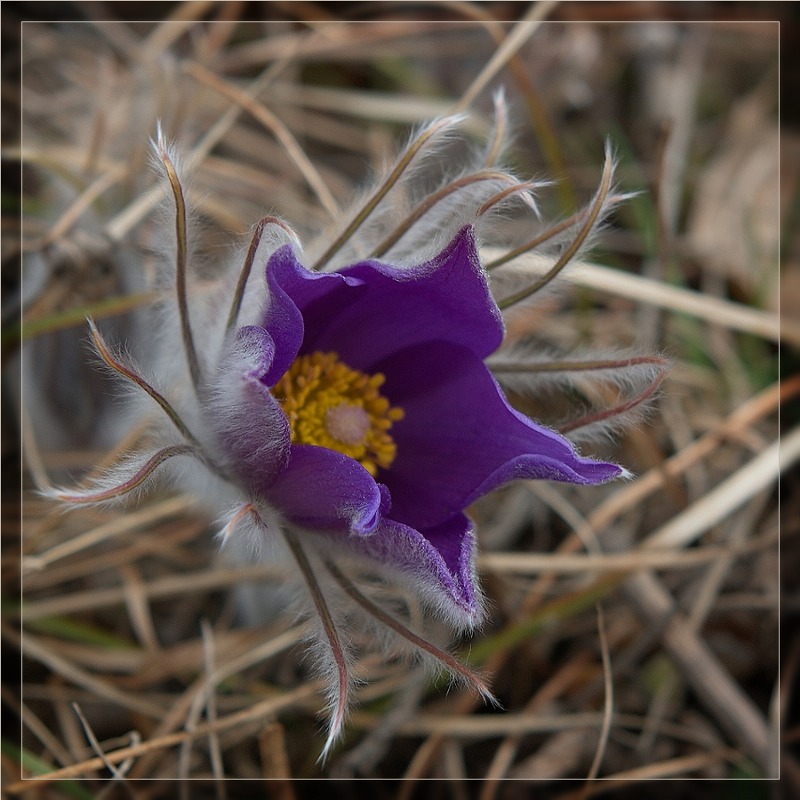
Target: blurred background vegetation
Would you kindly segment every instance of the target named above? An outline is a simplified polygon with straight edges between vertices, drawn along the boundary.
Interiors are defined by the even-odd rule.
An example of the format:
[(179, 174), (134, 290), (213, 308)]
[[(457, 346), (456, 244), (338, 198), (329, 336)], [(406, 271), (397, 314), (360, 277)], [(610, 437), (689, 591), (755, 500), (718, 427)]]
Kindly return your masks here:
[[(796, 683), (800, 646), (788, 633), (798, 612), (796, 471), (800, 274), (798, 270), (797, 71), (778, 57), (798, 49), (793, 9), (784, 3), (626, 3), (4, 2), (3, 13), (3, 703), (3, 782), (12, 797), (174, 797), (306, 796), (320, 787), (282, 779), (365, 775), (383, 784), (326, 783), (331, 796), (501, 797), (619, 795), (756, 797), (800, 792)], [(637, 193), (616, 212), (583, 266), (533, 311), (507, 316), (509, 336), (530, 337), (555, 350), (632, 348), (669, 355), (674, 367), (644, 421), (591, 448), (633, 470), (633, 482), (590, 490), (529, 484), (500, 492), (472, 509), (482, 534), (480, 567), (493, 611), (485, 630), (455, 648), (487, 673), (506, 710), (497, 713), (458, 691), (425, 686), (414, 696), (403, 663), (363, 663), (368, 679), (344, 739), (326, 766), (319, 765), (319, 696), (306, 671), (291, 618), (247, 629), (237, 621), (234, 586), (281, 579), (265, 567), (232, 568), (217, 557), (210, 521), (195, 513), (192, 498), (159, 494), (124, 512), (85, 510), (64, 515), (35, 489), (85, 472), (134, 437), (112, 388), (88, 358), (83, 318), (92, 313), (116, 340), (134, 345), (152, 299), (152, 242), (158, 218), (147, 149), (157, 119), (195, 158), (190, 197), (202, 220), (200, 272), (213, 275), (215, 254), (239, 244), (264, 213), (278, 213), (308, 237), (324, 231), (329, 218), (286, 146), (288, 133), (343, 207), (383, 167), (413, 126), (463, 105), (471, 111), (470, 138), (488, 130), (493, 89), (505, 87), (514, 130), (510, 159), (518, 172), (555, 181), (539, 198), (544, 221), (565, 218), (592, 198), (608, 138), (619, 160), (619, 190)], [(509, 217), (500, 222), (490, 244), (519, 239), (529, 221)], [(586, 541), (617, 561), (588, 560)], [(636, 783), (663, 778), (711, 779), (703, 783)], [(781, 465), (776, 454), (780, 433), (788, 444)], [(790, 100), (779, 107), (778, 82)], [(18, 780), (49, 775), (36, 786)]]

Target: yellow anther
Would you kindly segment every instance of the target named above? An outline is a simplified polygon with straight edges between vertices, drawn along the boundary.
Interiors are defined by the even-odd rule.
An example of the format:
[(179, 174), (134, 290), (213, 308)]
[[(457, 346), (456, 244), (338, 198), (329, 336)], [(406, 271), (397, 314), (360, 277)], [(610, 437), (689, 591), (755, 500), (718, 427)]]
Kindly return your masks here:
[(272, 391), (289, 421), (292, 442), (322, 446), (342, 453), (358, 461), (371, 475), (376, 476), (379, 469), (390, 467), (396, 455), (396, 445), (388, 432), (394, 423), (404, 417), (403, 409), (391, 406), (389, 400), (378, 391), (385, 382), (385, 376), (380, 373), (369, 375), (351, 368), (341, 361), (336, 353), (316, 351), (297, 358)]

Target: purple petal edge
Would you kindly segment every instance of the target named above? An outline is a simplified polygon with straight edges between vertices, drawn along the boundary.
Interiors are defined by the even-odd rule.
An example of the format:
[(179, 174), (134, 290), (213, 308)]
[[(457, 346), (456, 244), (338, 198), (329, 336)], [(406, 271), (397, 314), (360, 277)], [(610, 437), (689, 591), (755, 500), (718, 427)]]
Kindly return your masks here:
[(220, 367), (211, 388), (209, 403), (209, 422), (228, 458), (228, 467), (249, 490), (256, 494), (263, 494), (285, 467), (289, 459), (290, 433), (287, 419), (279, 405), (261, 381), (261, 377), (271, 364), (275, 349), (274, 342), (265, 329), (255, 326), (248, 326), (239, 330), (234, 340), (225, 350), (220, 359)]
[(379, 523), (382, 510), (386, 507), (388, 498), (368, 472), (355, 460), (336, 451), (312, 445), (292, 445), (288, 465), (269, 488), (268, 497), (293, 523), (314, 529), (344, 531), (361, 536), (371, 534)]
[(396, 568), (412, 581), (414, 588), (422, 592), (433, 605), (460, 627), (470, 628), (480, 623), (483, 611), (474, 570), (476, 540), (472, 523), (464, 514), (457, 514), (437, 527), (421, 532), (393, 520), (384, 519), (374, 533), (368, 537), (348, 540), (347, 545), (354, 552), (388, 568)]

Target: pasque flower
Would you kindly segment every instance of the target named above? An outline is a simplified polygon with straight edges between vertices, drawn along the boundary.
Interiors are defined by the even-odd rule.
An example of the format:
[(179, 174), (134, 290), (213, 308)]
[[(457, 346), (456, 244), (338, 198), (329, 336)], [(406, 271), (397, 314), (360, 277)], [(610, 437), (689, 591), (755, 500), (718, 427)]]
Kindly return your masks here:
[[(497, 132), (480, 167), (447, 181), (398, 216), (384, 209), (396, 184), (408, 179), (410, 162), (459, 123), (457, 118), (435, 122), (414, 139), (393, 170), (310, 267), (304, 266), (297, 237), (283, 221), (268, 216), (258, 225), (236, 282), (221, 280), (214, 302), (189, 300), (186, 206), (174, 156), (159, 135), (155, 151), (173, 195), (176, 215), (175, 306), (163, 316), (156, 370), (164, 392), (107, 344), (90, 322), (95, 346), (107, 365), (143, 390), (165, 413), (158, 448), (122, 464), (101, 482), (81, 490), (55, 490), (56, 497), (71, 503), (103, 502), (127, 496), (154, 476), (185, 462), (191, 466), (171, 470), (226, 516), (222, 540), (248, 534), (261, 551), (282, 552), (294, 565), (319, 623), (317, 653), (321, 671), (330, 675), (331, 720), (326, 750), (343, 725), (350, 678), (348, 653), (341, 634), (345, 616), (356, 608), (488, 695), (479, 677), (359, 589), (351, 564), (362, 565), (386, 584), (401, 583), (455, 630), (468, 630), (481, 621), (483, 609), (475, 571), (476, 535), (466, 509), (481, 496), (515, 479), (544, 479), (591, 485), (623, 475), (621, 466), (582, 457), (564, 436), (527, 418), (510, 405), (486, 361), (503, 346), (504, 330), (501, 308), (525, 300), (544, 280), (531, 281), (500, 304), (493, 297), (475, 236), (490, 210), (517, 197), (529, 202), (531, 185), (494, 166), (502, 134)], [(577, 231), (555, 262), (548, 280), (574, 256), (610, 201), (611, 161), (608, 157), (599, 192), (589, 208), (552, 231)], [(185, 356), (177, 365), (163, 355), (174, 352), (180, 338)], [(368, 255), (350, 258), (347, 253), (358, 248)], [(432, 251), (429, 243), (447, 237)]]
[(291, 523), (339, 538), (356, 552), (389, 567), (412, 573), (419, 587), (463, 624), (475, 624), (480, 615), (473, 570), (475, 539), (465, 508), (479, 497), (513, 479), (535, 478), (584, 483), (602, 482), (621, 474), (619, 466), (582, 458), (565, 439), (513, 410), (483, 360), (499, 348), (504, 334), (501, 317), (480, 264), (473, 229), (468, 225), (431, 261), (402, 269), (377, 261), (365, 261), (329, 274), (305, 270), (288, 244), (273, 254), (265, 268), (270, 300), (262, 324), (240, 328), (221, 360), (208, 422), (217, 432), (232, 472), (253, 497), (263, 498)]

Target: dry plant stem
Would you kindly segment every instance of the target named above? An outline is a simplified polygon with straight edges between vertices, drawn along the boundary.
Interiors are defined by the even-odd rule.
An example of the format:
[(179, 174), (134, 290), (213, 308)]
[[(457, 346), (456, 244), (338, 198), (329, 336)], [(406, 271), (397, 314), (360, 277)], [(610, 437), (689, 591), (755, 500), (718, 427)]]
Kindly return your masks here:
[(373, 195), (359, 211), (351, 222), (345, 229), (331, 244), (313, 266), (311, 270), (319, 270), (334, 256), (369, 216), (397, 182), (416, 156), (425, 146), (429, 142), (439, 134), (460, 121), (460, 117), (448, 117), (439, 120), (427, 127), (408, 147), (404, 152), (398, 163), (387, 178)]
[(665, 626), (662, 640), (667, 651), (677, 664), (702, 703), (710, 709), (719, 723), (736, 742), (766, 771), (770, 762), (770, 739), (768, 727), (762, 714), (721, 665), (705, 644), (691, 630), (685, 619), (679, 612), (670, 594), (652, 574), (643, 573), (627, 579), (624, 587), (636, 610), (650, 626)]
[(490, 60), (483, 68), (460, 98), (454, 110), (461, 111), (470, 108), (474, 101), (494, 77), (518, 51), (533, 34), (542, 22), (558, 4), (557, 0), (541, 0), (531, 5), (528, 11), (499, 45)]
[[(524, 708), (524, 713), (532, 715), (540, 708), (560, 696), (584, 675), (588, 662), (588, 655), (584, 652), (567, 662), (539, 688)], [(500, 787), (500, 782), (507, 773), (513, 761), (519, 746), (523, 738), (523, 734), (513, 734), (504, 737), (503, 741), (498, 748), (486, 773), (484, 785), (480, 795), (480, 800), (494, 800)]]
[(18, 692), (12, 692), (8, 686), (4, 685), (0, 687), (0, 694), (3, 704), (14, 711), (24, 728), (31, 732), (50, 753), (55, 760), (63, 766), (71, 763), (73, 759), (68, 751), (57, 737), (45, 723), (17, 696)]
[[(779, 404), (800, 395), (800, 375), (781, 384), (775, 384), (732, 413), (719, 427), (696, 441), (689, 447), (671, 458), (662, 466), (651, 470), (636, 481), (620, 490), (591, 514), (588, 520), (591, 535), (603, 530), (621, 514), (660, 488), (670, 475), (678, 475), (694, 462), (710, 454), (725, 437), (751, 425), (776, 410)], [(425, 774), (442, 744), (443, 734), (431, 736), (418, 748), (404, 776), (405, 780), (400, 792), (400, 800), (409, 800), (417, 780)], [(543, 575), (533, 588), (523, 606), (522, 614), (530, 613), (555, 578), (553, 574)], [(584, 538), (572, 533), (559, 548), (558, 554), (566, 554), (579, 549)], [(502, 651), (490, 659), (484, 673), (490, 678), (502, 665), (507, 657)], [(453, 713), (467, 713), (474, 705), (472, 698), (463, 695)]]
[(557, 574), (618, 573), (635, 572), (644, 569), (691, 569), (756, 552), (763, 549), (773, 547), (779, 540), (775, 532), (739, 544), (720, 546), (706, 546), (685, 551), (667, 550), (663, 551), (634, 549), (629, 552), (580, 554), (560, 552), (548, 554), (501, 552), (486, 553), (478, 557), (479, 569), (505, 574), (529, 575), (538, 573)]
[(369, 735), (346, 752), (336, 765), (336, 771), (331, 777), (344, 778), (359, 774), (365, 775), (372, 773), (375, 767), (390, 749), (398, 729), (404, 722), (415, 714), (429, 686), (428, 677), (421, 665), (413, 665), (409, 674), (404, 674), (396, 686), (389, 688), (394, 690), (391, 708), (381, 714), (379, 720), (369, 728)]
[(186, 426), (178, 414), (165, 397), (149, 384), (138, 374), (119, 359), (114, 357), (111, 353), (96, 325), (92, 319), (87, 319), (91, 336), (98, 353), (106, 365), (119, 374), (136, 385), (152, 398), (162, 409), (182, 435), (195, 446), (199, 447), (196, 439)]
[[(519, 88), (530, 118), (532, 127), (538, 137), (540, 146), (552, 175), (567, 176), (568, 170), (566, 161), (559, 138), (547, 109), (528, 71), (527, 65), (517, 52), (508, 59), (508, 66)], [(493, 39), (496, 45), (501, 45), (505, 38), (505, 32), (502, 25), (483, 8), (472, 2), (451, 2), (451, 0), (440, 0), (440, 4), (451, 10), (456, 9), (465, 16), (482, 23)], [(562, 200), (563, 207), (569, 210), (576, 206), (573, 189), (567, 178), (558, 182), (558, 190)]]
[[(165, 576), (142, 584), (142, 590), (150, 600), (172, 597), (193, 591), (197, 592), (228, 587), (249, 581), (262, 581), (266, 579), (281, 580), (283, 575), (277, 567), (265, 565), (253, 565), (248, 567), (232, 568), (218, 568), (193, 572), (188, 574)], [(67, 594), (57, 598), (27, 602), (21, 615), (27, 620), (39, 619), (55, 614), (68, 614), (86, 610), (118, 605), (125, 601), (124, 587), (109, 588)]]
[(90, 304), (69, 308), (63, 311), (51, 313), (41, 316), (25, 314), (20, 327), (11, 329), (7, 335), (9, 344), (15, 344), (19, 341), (25, 341), (40, 335), (69, 329), (84, 324), (87, 318), (100, 319), (118, 316), (130, 311), (150, 305), (159, 299), (159, 294), (155, 292), (144, 292), (132, 294), (111, 296)]
[(44, 463), (30, 415), (22, 412), (20, 419), (22, 453), (25, 467), (33, 479), (34, 484), (39, 491), (44, 491), (53, 486), (51, 482)]
[[(322, 684), (318, 682), (306, 684), (299, 688), (279, 697), (272, 697), (244, 710), (220, 718), (213, 723), (204, 723), (191, 732), (185, 731), (158, 737), (133, 746), (107, 753), (106, 760), (110, 763), (116, 764), (154, 751), (161, 751), (179, 744), (189, 739), (205, 736), (212, 731), (225, 731), (265, 717), (271, 716), (300, 703), (318, 692)], [(77, 777), (104, 767), (104, 759), (94, 758), (50, 773), (18, 781), (5, 788), (9, 794), (18, 794), (55, 781)]]
[(338, 204), (316, 169), (292, 134), (275, 114), (254, 99), (250, 93), (231, 84), (199, 64), (188, 61), (183, 67), (186, 73), (222, 94), (245, 110), (274, 134), (292, 161), (297, 167), (331, 218), (335, 219), (339, 212)]
[(419, 648), (430, 654), (442, 664), (447, 669), (460, 677), (479, 694), (486, 699), (493, 701), (492, 693), (480, 678), (451, 655), (418, 636), (362, 594), (352, 582), (331, 562), (326, 562), (326, 566), (338, 583), (350, 597), (371, 615)]
[[(204, 684), (209, 688), (205, 694), (205, 703), (208, 722), (213, 724), (217, 718), (215, 686), (211, 679), (215, 671), (215, 661), (213, 632), (207, 620), (203, 618), (201, 625), (204, 658), (205, 676)], [(224, 776), (222, 764), (222, 754), (217, 731), (210, 731), (208, 735), (208, 742), (212, 768), (212, 772), (216, 781), (221, 781)], [(190, 757), (193, 740), (188, 740), (181, 745), (179, 759), (179, 776), (186, 779), (189, 775)], [(196, 727), (196, 718), (190, 718), (184, 727), (188, 732)]]
[(764, 489), (776, 483), (781, 473), (791, 467), (800, 457), (800, 426), (781, 440), (777, 440), (713, 490), (685, 509), (648, 537), (642, 545), (648, 548), (665, 548), (686, 546), (711, 527), (725, 518), (744, 503)]
[(157, 656), (161, 652), (161, 648), (149, 604), (143, 590), (143, 584), (138, 568), (133, 564), (125, 564), (119, 569), (125, 592), (125, 603), (133, 632), (144, 650), (151, 656)]
[(605, 691), (604, 696), (604, 707), (603, 720), (596, 752), (586, 779), (587, 784), (596, 780), (609, 737), (613, 716), (613, 684), (609, 648), (606, 636), (604, 618), (602, 607), (599, 603), (597, 607), (597, 617), (598, 633), (602, 659)]
[(115, 704), (155, 719), (159, 718), (163, 712), (163, 708), (142, 698), (133, 696), (118, 689), (85, 670), (75, 665), (43, 644), (37, 637), (25, 632), (24, 640), (8, 626), (3, 626), (3, 635), (12, 642), (28, 657), (37, 660), (68, 681), (83, 687)]
[(613, 164), (610, 151), (607, 149), (600, 186), (595, 200), (588, 210), (584, 221), (574, 240), (569, 244), (549, 271), (529, 286), (507, 298), (498, 301), (499, 309), (504, 310), (528, 298), (552, 281), (575, 256), (593, 228), (610, 193)]
[(85, 717), (78, 704), (74, 702), (71, 704), (73, 710), (78, 717), (84, 732), (93, 750), (100, 758), (105, 766), (112, 775), (115, 781), (125, 781), (125, 771), (122, 769), (117, 769), (112, 763), (108, 761), (101, 747), (99, 742), (94, 734), (88, 721)]
[[(699, 636), (703, 625), (717, 598), (723, 582), (735, 560), (734, 549), (746, 543), (748, 538), (765, 507), (771, 492), (761, 493), (737, 518), (730, 533), (726, 538), (729, 552), (721, 553), (719, 558), (714, 561), (704, 577), (688, 616), (687, 623), (692, 632)], [(677, 673), (673, 672), (658, 688), (651, 701), (648, 717), (649, 725), (643, 731), (636, 748), (636, 752), (642, 754), (650, 752), (659, 733), (658, 727), (674, 694), (681, 686), (681, 681)], [(777, 535), (773, 541), (777, 543)]]
[(69, 232), (84, 213), (91, 208), (95, 201), (114, 185), (124, 179), (125, 175), (124, 170), (116, 167), (109, 169), (97, 178), (78, 196), (41, 240), (31, 245), (25, 249), (44, 249), (51, 245)]
[[(724, 761), (735, 763), (739, 760), (740, 755), (737, 751), (727, 748), (721, 748), (710, 752), (696, 755), (684, 756), (609, 775), (600, 782), (593, 783), (588, 789), (588, 795), (592, 796), (610, 791), (620, 786), (629, 785), (635, 782), (655, 780), (661, 778), (672, 778), (698, 771)], [(560, 795), (557, 800), (579, 800), (586, 796), (586, 786), (578, 791)]]
[(486, 155), (484, 159), (484, 167), (487, 168), (496, 163), (502, 151), (508, 126), (508, 106), (502, 91), (497, 91), (493, 96), (493, 111), (494, 127), (492, 135), (487, 148)]
[[(204, 675), (197, 678), (165, 714), (151, 734), (154, 738), (167, 735), (180, 726), (187, 728), (187, 720), (193, 720), (192, 725), (196, 731), (198, 716), (210, 693), (215, 686), (235, 675), (282, 652), (301, 641), (309, 632), (309, 626), (294, 628), (272, 637), (246, 652), (219, 666), (211, 676)], [(145, 777), (151, 774), (152, 762), (156, 754), (146, 754), (131, 772), (131, 777)]]
[[(161, 199), (163, 195), (163, 186), (158, 184), (151, 189), (140, 195), (106, 225), (105, 232), (108, 240), (115, 243), (122, 241), (135, 225), (143, 219)], [(231, 106), (202, 137), (188, 155), (185, 162), (187, 170), (195, 168), (235, 123), (241, 112), (240, 106)], [(248, 85), (245, 92), (252, 97), (265, 88), (297, 53), (293, 51), (281, 56)], [(131, 57), (138, 62), (142, 59), (142, 54), (134, 47)], [(110, 26), (111, 31), (123, 30), (122, 26)]]
[(175, 209), (176, 261), (176, 292), (184, 349), (194, 389), (198, 391), (201, 384), (201, 374), (194, 343), (189, 316), (187, 284), (187, 250), (188, 246), (187, 231), (186, 205), (182, 187), (174, 165), (169, 156), (159, 127), (157, 145), (160, 158), (165, 169), (174, 199)]
[[(638, 275), (583, 261), (574, 261), (563, 277), (567, 282), (685, 314), (734, 330), (753, 334), (770, 341), (782, 340), (794, 345), (800, 345), (800, 322), (739, 303), (670, 285)], [(520, 265), (529, 267), (538, 274), (549, 267), (548, 261), (533, 254), (521, 256)], [(484, 247), (481, 252), (488, 261), (504, 255), (497, 247)]]
[(42, 553), (23, 557), (22, 564), (22, 574), (40, 571), (58, 561), (92, 547), (109, 538), (141, 528), (185, 513), (196, 507), (196, 499), (187, 495), (179, 495), (137, 511), (118, 516), (110, 521), (61, 543)]
[(202, 19), (218, 4), (212, 0), (188, 0), (176, 6), (164, 20), (156, 26), (143, 43), (144, 50), (151, 59), (157, 58), (183, 35), (197, 25), (197, 20)]
[[(639, 477), (635, 482), (623, 487), (595, 509), (588, 519), (588, 524), (594, 532), (603, 530), (619, 516), (643, 501), (665, 484), (666, 479), (679, 476), (694, 463), (711, 454), (725, 438), (754, 425), (757, 421), (776, 411), (779, 406), (800, 394), (800, 375), (788, 380), (771, 386), (734, 411), (716, 428), (703, 436), (659, 466)], [(572, 552), (580, 546), (581, 537), (573, 535), (559, 549), (559, 553)]]
[(263, 778), (270, 781), (270, 796), (276, 800), (295, 800), (295, 793), (291, 785), (291, 766), (286, 748), (286, 739), (283, 726), (276, 721), (265, 726), (258, 738), (259, 751)]

